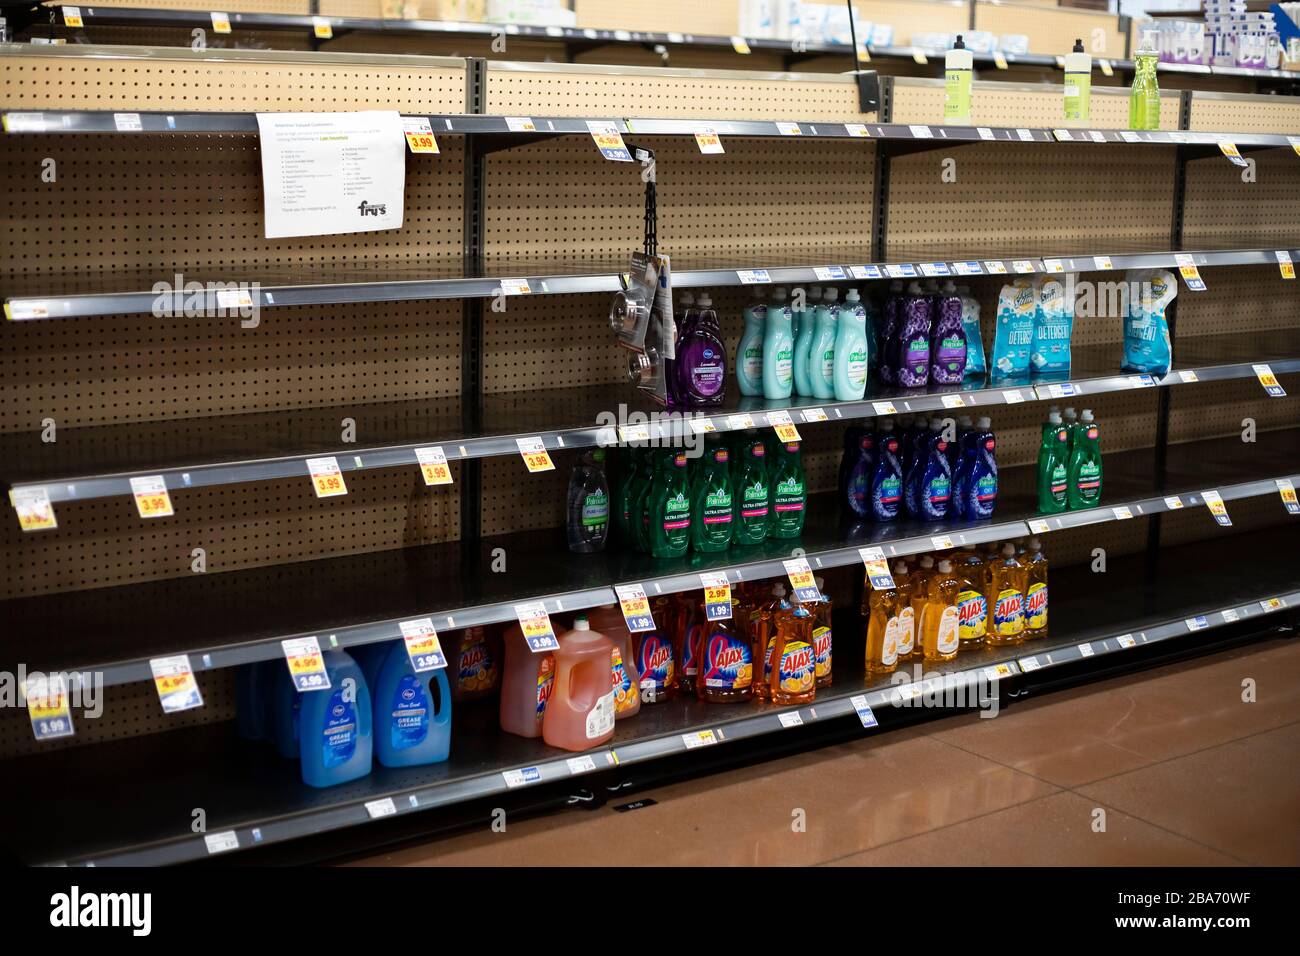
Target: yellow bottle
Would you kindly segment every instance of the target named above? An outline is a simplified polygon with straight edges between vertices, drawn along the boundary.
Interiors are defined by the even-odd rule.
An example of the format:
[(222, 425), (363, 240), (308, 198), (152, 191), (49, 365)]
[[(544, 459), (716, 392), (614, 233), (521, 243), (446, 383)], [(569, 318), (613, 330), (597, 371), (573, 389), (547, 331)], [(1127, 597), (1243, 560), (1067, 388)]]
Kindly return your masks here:
[(959, 648), (958, 603), (959, 583), (949, 559), (939, 561), (937, 572), (930, 578), (922, 626), (922, 639), (923, 655), (925, 662), (939, 662), (951, 660), (956, 657)]
[(983, 646), (987, 633), (988, 609), (987, 596), (987, 569), (984, 560), (972, 550), (959, 553), (956, 568), (956, 573), (959, 584), (958, 604), (959, 620), (959, 640), (962, 648)]
[(822, 599), (808, 607), (814, 617), (812, 636), (815, 658), (816, 686), (821, 687), (829, 686), (832, 682), (833, 639), (832, 624), (833, 601), (826, 592), (824, 578), (816, 577), (816, 583)]
[(920, 659), (920, 644), (915, 612), (911, 603), (916, 585), (904, 561), (896, 562), (893, 572), (897, 594), (896, 617), (898, 621), (897, 638), (897, 661), (902, 662)]
[(899, 647), (899, 589), (895, 588), (881, 590), (870, 590), (867, 596), (869, 609), (867, 617), (865, 667), (869, 677), (893, 673), (897, 667)]
[(1039, 538), (1031, 538), (1028, 543), (1028, 548), (1025, 561), (1026, 580), (1025, 603), (1025, 627), (1027, 639), (1046, 637), (1048, 632), (1048, 560), (1042, 550)]
[(911, 606), (915, 639), (908, 660), (919, 660), (923, 659), (922, 640), (925, 608), (929, 595), (929, 584), (935, 573), (935, 564), (933, 556), (927, 554), (920, 559), (918, 567), (911, 574), (912, 589)]
[(792, 606), (786, 599), (786, 587), (779, 582), (772, 587), (770, 602), (758, 608), (751, 616), (751, 642), (753, 658), (755, 696), (760, 699), (770, 699), (770, 682), (773, 666), (773, 652), (777, 637), (777, 627), (779, 620), (790, 612)]
[(1021, 643), (1025, 637), (1024, 597), (1026, 586), (1025, 568), (1015, 556), (1015, 546), (1009, 542), (1003, 545), (1001, 557), (990, 565), (989, 589), (987, 595), (991, 623), (986, 641), (992, 645), (1008, 645)]

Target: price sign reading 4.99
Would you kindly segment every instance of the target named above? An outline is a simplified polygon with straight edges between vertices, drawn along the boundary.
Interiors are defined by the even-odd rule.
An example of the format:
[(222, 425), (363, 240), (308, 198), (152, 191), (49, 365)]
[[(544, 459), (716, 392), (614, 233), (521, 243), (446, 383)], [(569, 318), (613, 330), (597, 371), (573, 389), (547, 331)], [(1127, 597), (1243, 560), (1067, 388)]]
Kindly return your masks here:
[(163, 476), (141, 476), (130, 478), (130, 484), (139, 515), (146, 519), (172, 516), (174, 512)]
[(1275, 483), (1287, 512), (1292, 515), (1300, 515), (1300, 504), (1295, 487), (1290, 479), (1277, 479)]
[(812, 572), (805, 558), (795, 558), (783, 562), (785, 568), (794, 593), (795, 600), (800, 603), (808, 603), (820, 601), (821, 596)]
[(281, 640), (283, 651), (295, 689), (301, 692), (330, 689), (331, 684), (323, 662), (323, 657), (316, 636), (301, 638)]
[(541, 438), (536, 436), (516, 439), (517, 446), (527, 468), (530, 473), (553, 471), (555, 467), (549, 455)]
[(655, 630), (655, 624), (644, 588), (638, 584), (632, 585), (616, 585), (615, 590), (619, 600), (622, 612), (629, 630), (634, 634)]
[(514, 606), (514, 610), (527, 644), (532, 652), (537, 653), (557, 649), (559, 645), (554, 633), (544, 601), (536, 601)]
[(1202, 491), (1202, 497), (1207, 507), (1218, 524), (1225, 527), (1230, 527), (1232, 522), (1220, 493), (1216, 490)]
[(700, 578), (704, 593), (706, 617), (708, 621), (728, 620), (732, 618), (731, 586), (725, 572), (702, 572)]
[(158, 695), (164, 712), (169, 714), (203, 707), (203, 700), (191, 667), (188, 655), (183, 654), (149, 661)]
[(1258, 379), (1269, 397), (1276, 398), (1286, 397), (1286, 392), (1278, 381), (1269, 364), (1256, 364), (1252, 366)]
[(348, 492), (336, 458), (331, 456), (326, 458), (309, 459), (306, 463), (311, 477), (316, 496), (322, 498), (346, 495)]
[(440, 151), (429, 121), (428, 117), (401, 117), (408, 148), (412, 154), (438, 154)]
[(412, 667), (417, 673), (421, 673), (447, 667), (447, 661), (431, 618), (402, 621), (399, 625)]

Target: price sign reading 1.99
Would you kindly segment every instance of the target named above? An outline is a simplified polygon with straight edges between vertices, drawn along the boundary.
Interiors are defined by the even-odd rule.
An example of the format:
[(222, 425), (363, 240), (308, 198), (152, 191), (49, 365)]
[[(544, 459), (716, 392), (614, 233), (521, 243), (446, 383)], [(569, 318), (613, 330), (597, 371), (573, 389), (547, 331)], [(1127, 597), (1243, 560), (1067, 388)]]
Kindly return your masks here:
[(704, 590), (706, 618), (710, 621), (728, 620), (732, 618), (731, 586), (725, 572), (706, 572), (699, 575)]
[(794, 593), (795, 600), (800, 603), (818, 602), (821, 596), (812, 572), (805, 558), (797, 558), (784, 561), (784, 565)]
[(638, 584), (632, 585), (616, 585), (615, 589), (628, 629), (633, 633), (649, 632), (655, 630), (655, 624), (644, 588)]

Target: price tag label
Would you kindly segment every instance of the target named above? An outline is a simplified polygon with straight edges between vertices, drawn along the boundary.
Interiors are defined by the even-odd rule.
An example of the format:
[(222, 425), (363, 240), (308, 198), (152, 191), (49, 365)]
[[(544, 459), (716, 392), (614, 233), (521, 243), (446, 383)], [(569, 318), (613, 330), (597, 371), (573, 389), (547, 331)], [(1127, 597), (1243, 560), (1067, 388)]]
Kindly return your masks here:
[(1045, 268), (1048, 273), (1056, 274), (1063, 273), (1065, 269), (1064, 263), (1058, 259), (1043, 259)]
[(147, 519), (173, 516), (174, 512), (171, 500), (163, 477), (159, 475), (134, 477), (130, 479), (130, 484), (138, 512), (141, 518)]
[(982, 140), (989, 141), (995, 141), (996, 137), (991, 128), (978, 127), (977, 132)]
[(174, 656), (150, 660), (150, 667), (163, 711), (169, 714), (203, 707), (203, 700), (191, 667), (187, 653)]
[(728, 430), (742, 430), (756, 427), (753, 417), (748, 413), (740, 413), (728, 416), (727, 420)]
[(536, 601), (514, 606), (514, 610), (527, 644), (532, 652), (536, 653), (557, 649), (559, 645), (554, 633), (551, 622), (543, 601)]
[(824, 282), (843, 281), (846, 277), (845, 273), (842, 267), (838, 266), (827, 266), (823, 267), (814, 267), (814, 273), (817, 279)]
[(1132, 519), (1134, 516), (1131, 510), (1128, 506), (1120, 506), (1112, 509), (1113, 516), (1117, 520), (1125, 520)]
[(587, 126), (595, 144), (606, 160), (632, 163), (632, 157), (623, 140), (620, 132), (616, 124), (603, 121), (588, 121)]
[(790, 728), (804, 725), (800, 713), (796, 712), (787, 712), (778, 714), (778, 718), (783, 728), (789, 729)]
[(807, 423), (827, 422), (828, 417), (824, 409), (819, 408), (810, 408), (802, 410), (801, 415), (803, 420)]
[(1108, 271), (1113, 270), (1114, 266), (1111, 257), (1107, 256), (1094, 256), (1093, 259), (1096, 269), (1104, 271)]
[(1297, 493), (1290, 479), (1277, 479), (1275, 483), (1279, 491), (1282, 501), (1287, 512), (1292, 515), (1300, 515), (1300, 502), (1297, 498)]
[(0, 124), (5, 132), (42, 132), (45, 128), (45, 121), (42, 113), (7, 113), (0, 116)]
[(853, 279), (868, 280), (873, 280), (882, 278), (882, 271), (877, 265), (864, 265), (862, 266), (854, 266), (850, 268), (850, 273)]
[(864, 695), (854, 695), (850, 699), (852, 705), (860, 720), (862, 727), (865, 729), (873, 728), (878, 726), (878, 722)]
[[(76, 6), (64, 6), (61, 8), (64, 26), (72, 28), (81, 28), (84, 26), (80, 8)], [(229, 32), (228, 25), (226, 32)]]
[(1012, 265), (1015, 272), (1019, 274), (1033, 274), (1036, 270), (1034, 264), (1031, 260), (1013, 260)]
[(370, 819), (377, 819), (396, 815), (397, 809), (392, 797), (387, 797), (381, 799), (365, 802), (364, 806)]
[(1243, 168), (1249, 166), (1248, 162), (1242, 157), (1237, 147), (1234, 143), (1225, 141), (1219, 143), (1219, 148), (1222, 153), (1232, 164)]
[(866, 125), (860, 124), (849, 123), (845, 125), (846, 131), (850, 137), (859, 138), (869, 138), (870, 134)]
[(681, 738), (686, 749), (691, 750), (716, 744), (718, 740), (713, 729), (682, 734)]
[(1292, 136), (1288, 136), (1287, 138), (1293, 149), (1297, 155), (1300, 155), (1300, 137)]
[(730, 39), (733, 50), (738, 54), (743, 55), (749, 55), (751, 51), (746, 39), (740, 36), (732, 36)]
[(57, 521), (52, 504), (47, 491), (43, 486), (11, 489), (9, 497), (18, 517), (20, 528), (23, 532), (50, 530), (57, 528)]
[(872, 403), (874, 411), (878, 415), (893, 415), (898, 414), (893, 402), (883, 401)]
[(1123, 130), (1120, 133), (1122, 139), (1128, 143), (1141, 143), (1141, 137), (1135, 132)]
[(725, 151), (718, 135), (712, 127), (704, 127), (694, 132), (694, 137), (700, 152), (704, 154), (723, 154)]
[(821, 595), (818, 589), (812, 572), (805, 558), (796, 558), (783, 561), (793, 592), (794, 599), (799, 603), (809, 603), (821, 601)]
[(1063, 70), (1065, 67), (1065, 57), (1062, 55), (1056, 55), (1055, 59), (1057, 68)]
[(1208, 490), (1201, 493), (1204, 501), (1216, 521), (1220, 526), (1229, 527), (1232, 523), (1227, 511), (1226, 506), (1218, 490)]
[(1136, 645), (1136, 641), (1131, 633), (1117, 637), (1117, 642), (1122, 649), (1130, 649)]
[(1113, 65), (1109, 59), (1101, 58), (1098, 62), (1103, 75), (1110, 77), (1114, 75)]
[(909, 125), (909, 130), (914, 138), (919, 139), (929, 139), (933, 138), (933, 133), (930, 127), (923, 125)]
[(1179, 267), (1179, 271), (1188, 289), (1192, 291), (1206, 291), (1206, 286), (1200, 275), (1192, 254), (1176, 254), (1175, 258)]
[(1034, 142), (1034, 135), (1032, 131), (1033, 130), (1022, 128), (1017, 129), (1017, 134), (1020, 140), (1024, 142)]
[(980, 263), (977, 261), (960, 261), (952, 263), (957, 275), (967, 276), (972, 275), (979, 275), (983, 273)]
[(631, 585), (616, 585), (615, 590), (628, 630), (633, 633), (641, 633), (655, 630), (655, 624), (644, 588), (638, 584)]
[(541, 778), (540, 770), (536, 767), (527, 767), (503, 771), (502, 776), (508, 788), (512, 789), (534, 783), (539, 782)]
[(903, 264), (894, 264), (885, 266), (885, 270), (888, 276), (892, 278), (915, 278), (917, 274), (915, 267), (908, 262)]
[(1106, 142), (1106, 138), (1102, 132), (1094, 130), (1088, 132), (1088, 136), (1094, 143), (1103, 144)]
[(74, 734), (67, 683), (63, 673), (29, 676), (24, 683), (24, 694), (34, 735), (38, 741), (70, 736)]
[(1094, 652), (1092, 645), (1089, 643), (1085, 643), (1078, 646), (1081, 657), (1089, 657), (1093, 656)]
[(1260, 383), (1264, 388), (1268, 396), (1272, 398), (1281, 398), (1286, 396), (1286, 392), (1282, 387), (1268, 364), (1257, 364), (1251, 365)]
[(1071, 131), (1067, 129), (1054, 129), (1053, 133), (1058, 141), (1067, 142), (1073, 141), (1073, 137)]
[(992, 681), (996, 681), (1006, 677), (1010, 677), (1015, 673), (1009, 664), (1005, 663), (1001, 663), (993, 666), (986, 667), (983, 672), (988, 679)]
[(534, 121), (530, 118), (526, 117), (505, 117), (505, 121), (508, 129), (513, 132), (536, 132), (536, 127)]
[(1007, 268), (1004, 262), (995, 260), (986, 260), (984, 264), (987, 272), (992, 275), (1003, 274), (1007, 274)]
[(307, 465), (312, 481), (316, 496), (322, 498), (347, 495), (348, 491), (335, 456), (307, 460)]
[(1285, 280), (1295, 280), (1295, 268), (1289, 252), (1284, 250), (1279, 250), (1275, 252), (1275, 256), (1278, 262), (1281, 276)]
[(230, 34), (232, 31), (229, 17), (225, 12), (210, 12), (210, 17), (214, 33), (219, 34)]
[(671, 32), (667, 34), (667, 36), (670, 43), (681, 44), (685, 42), (685, 38), (684, 34), (677, 32)]
[(928, 57), (924, 51), (918, 49), (912, 51), (912, 57), (915, 63), (919, 65), (928, 65)]
[(1268, 613), (1279, 610), (1286, 606), (1285, 601), (1279, 598), (1276, 597), (1264, 600), (1259, 602), (1261, 609), (1264, 613)]
[(693, 432), (697, 434), (716, 432), (716, 426), (710, 418), (693, 416), (687, 419), (687, 420)]
[(439, 446), (423, 448), (417, 448), (415, 452), (420, 469), (426, 486), (451, 485), (453, 481), (444, 450)]
[(590, 755), (585, 755), (566, 759), (566, 764), (571, 775), (576, 775), (596, 771), (596, 763)]
[(771, 280), (767, 269), (761, 270), (738, 270), (737, 273), (738, 278), (742, 285), (763, 284), (770, 284)]
[(1007, 390), (1002, 393), (1005, 403), (1010, 405), (1024, 402), (1026, 400), (1022, 390)]
[(406, 141), (410, 152), (414, 154), (438, 154), (440, 151), (431, 127), (428, 117), (401, 117)]
[(1169, 510), (1180, 510), (1185, 506), (1180, 496), (1175, 495), (1173, 496), (1166, 496), (1164, 499), (1164, 503)]
[(1036, 657), (1021, 658), (1018, 662), (1020, 668), (1023, 673), (1029, 673), (1037, 670), (1041, 668), (1041, 664)]
[(1185, 384), (1197, 383), (1199, 380), (1198, 376), (1195, 370), (1184, 370), (1179, 372), (1180, 381)]
[(642, 442), (646, 442), (650, 440), (650, 432), (649, 423), (645, 422), (641, 422), (618, 426), (618, 430), (621, 440), (625, 443)]
[(323, 657), (316, 635), (311, 637), (287, 639), (281, 641), (282, 648), (295, 689), (300, 692), (324, 690), (332, 687), (323, 662)]
[(798, 122), (777, 122), (776, 126), (781, 136), (802, 136), (802, 130)]
[(857, 60), (861, 63), (868, 63), (872, 61), (868, 47), (863, 43), (859, 43), (857, 47)]
[(1043, 519), (1032, 519), (1027, 522), (1031, 533), (1036, 534), (1042, 534), (1047, 533), (1051, 530), (1048, 522)]
[(951, 274), (948, 265), (942, 262), (936, 262), (932, 263), (921, 263), (921, 270), (923, 274), (928, 277), (947, 276)]
[(553, 471), (555, 467), (545, 447), (542, 439), (536, 436), (515, 439), (520, 454), (529, 472), (534, 473)]
[[(1053, 398), (1061, 398), (1072, 397), (1081, 394), (1081, 389), (1073, 383), (1056, 383), (1046, 386), (1047, 395)], [(1043, 387), (1039, 387), (1039, 397), (1042, 398)]]
[(142, 131), (142, 121), (139, 113), (114, 113), (114, 122), (116, 129), (120, 132), (137, 132)]
[(995, 50), (993, 53), (993, 57), (996, 68), (1000, 70), (1008, 70), (1008, 62), (1004, 53), (1000, 50)]
[(1239, 621), (1239, 612), (1235, 609), (1224, 609), (1220, 612), (1222, 618), (1225, 623), (1233, 623)]
[(868, 580), (872, 588), (876, 590), (890, 590), (896, 587), (888, 563), (881, 547), (866, 547), (858, 550), (864, 563)]
[(399, 622), (399, 626), (412, 668), (419, 673), (445, 668), (448, 664), (431, 617)]
[(953, 393), (942, 395), (942, 403), (945, 408), (961, 408), (965, 407), (965, 402), (962, 395)]
[(216, 833), (204, 835), (205, 846), (208, 854), (213, 855), (234, 850), (239, 848), (238, 834), (233, 829)]
[(945, 550), (949, 550), (955, 547), (952, 537), (945, 535), (931, 537), (932, 547), (938, 551)]
[(1208, 620), (1204, 615), (1199, 615), (1194, 617), (1186, 619), (1185, 622), (1189, 631), (1197, 631), (1208, 627)]
[(796, 427), (792, 422), (791, 417), (787, 411), (773, 411), (768, 413), (768, 422), (774, 429), (779, 439), (783, 442), (798, 442), (802, 439)]
[(506, 296), (524, 295), (528, 295), (532, 293), (530, 283), (527, 278), (507, 278), (500, 280), (500, 289), (502, 294)]
[(725, 572), (707, 572), (699, 574), (704, 593), (706, 617), (707, 621), (729, 620), (732, 616), (731, 587)]
[(333, 35), (331, 22), (327, 17), (314, 16), (312, 20), (314, 37), (318, 39), (332, 39)]
[(1140, 375), (1132, 376), (1127, 379), (1128, 388), (1148, 388), (1155, 387), (1157, 383), (1153, 377), (1149, 374), (1142, 374)]

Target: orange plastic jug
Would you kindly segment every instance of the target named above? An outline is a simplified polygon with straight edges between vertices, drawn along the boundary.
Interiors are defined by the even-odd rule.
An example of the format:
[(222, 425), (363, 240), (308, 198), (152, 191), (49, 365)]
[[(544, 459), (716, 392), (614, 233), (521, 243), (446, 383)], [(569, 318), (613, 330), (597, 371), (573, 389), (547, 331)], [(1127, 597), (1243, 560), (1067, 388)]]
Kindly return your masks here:
[(611, 681), (611, 662), (615, 644), (604, 635), (592, 630), (585, 616), (577, 616), (572, 630), (559, 637), (559, 648), (553, 652), (556, 666), (554, 689), (546, 706), (543, 721), (543, 737), (547, 745), (573, 751), (582, 751), (608, 741), (613, 735), (615, 723), (615, 694)]
[(518, 624), (512, 624), (506, 630), (503, 637), (505, 663), (503, 672), (499, 713), (500, 726), (504, 731), (533, 739), (541, 736), (545, 709), (554, 688), (555, 666), (554, 655), (549, 651), (534, 653), (528, 645)]

